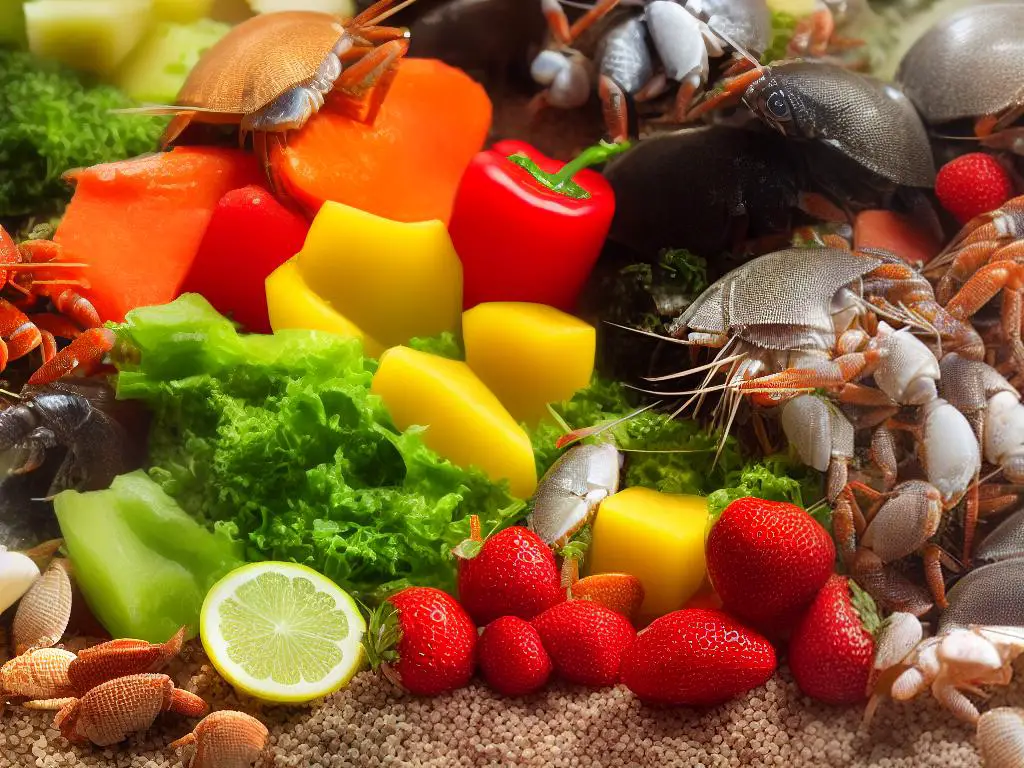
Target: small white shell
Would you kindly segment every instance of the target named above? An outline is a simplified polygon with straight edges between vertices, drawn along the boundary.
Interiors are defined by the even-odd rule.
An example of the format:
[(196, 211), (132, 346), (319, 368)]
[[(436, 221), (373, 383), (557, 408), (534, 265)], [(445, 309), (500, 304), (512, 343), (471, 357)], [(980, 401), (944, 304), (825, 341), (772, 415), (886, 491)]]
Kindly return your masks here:
[(31, 559), (25, 555), (17, 552), (5, 551), (0, 551), (0, 613), (6, 610), (19, 600), (30, 588), (41, 575), (39, 569)]
[(983, 713), (978, 722), (977, 729), (978, 745), (986, 768), (1018, 768), (1024, 764), (1024, 709), (1013, 707), (999, 707)]

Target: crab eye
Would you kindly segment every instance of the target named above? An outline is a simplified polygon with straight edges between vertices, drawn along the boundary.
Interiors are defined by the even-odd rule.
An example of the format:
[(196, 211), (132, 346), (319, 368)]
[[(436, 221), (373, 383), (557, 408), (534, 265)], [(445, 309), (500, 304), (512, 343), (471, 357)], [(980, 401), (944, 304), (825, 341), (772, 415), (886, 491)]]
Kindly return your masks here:
[(765, 106), (772, 117), (778, 120), (787, 120), (791, 118), (789, 106), (784, 94), (780, 89), (769, 93), (765, 100)]

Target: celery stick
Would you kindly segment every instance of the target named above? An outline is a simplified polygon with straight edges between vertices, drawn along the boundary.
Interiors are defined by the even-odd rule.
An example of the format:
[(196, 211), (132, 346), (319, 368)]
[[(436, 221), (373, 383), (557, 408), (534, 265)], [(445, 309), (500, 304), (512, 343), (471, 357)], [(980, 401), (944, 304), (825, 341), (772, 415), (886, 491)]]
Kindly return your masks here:
[(124, 60), (140, 40), (148, 28), (152, 18), (152, 0), (34, 0), (24, 6), (30, 50), (36, 55), (62, 62), (76, 69), (101, 75), (108, 75)]
[(197, 633), (201, 607), (208, 591), (223, 575), (240, 565), (240, 548), (223, 536), (210, 532), (184, 512), (177, 503), (141, 470), (116, 478), (108, 490), (89, 492), (66, 491), (55, 497), (55, 509), (72, 565), (74, 577), (94, 615), (114, 638), (127, 637), (162, 643), (182, 625), (188, 625), (190, 637)]

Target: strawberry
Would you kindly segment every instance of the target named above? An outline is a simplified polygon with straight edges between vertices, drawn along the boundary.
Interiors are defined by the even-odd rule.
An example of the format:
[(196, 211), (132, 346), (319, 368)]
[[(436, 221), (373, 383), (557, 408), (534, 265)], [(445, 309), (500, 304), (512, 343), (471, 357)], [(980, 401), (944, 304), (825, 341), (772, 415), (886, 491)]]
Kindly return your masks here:
[(831, 535), (804, 510), (792, 504), (747, 497), (732, 501), (712, 528), (705, 545), (708, 575), (726, 611), (741, 621), (761, 631), (776, 631), (789, 628), (796, 622), (832, 573), (836, 554)]
[(712, 706), (722, 703), (763, 684), (771, 677), (777, 666), (776, 653), (768, 640), (719, 611), (703, 609), (681, 609), (658, 618), (638, 634), (635, 641), (622, 656), (621, 681), (644, 703), (658, 705), (693, 706)]
[(477, 628), (456, 600), (442, 590), (426, 587), (408, 587), (389, 597), (372, 615), (364, 643), (364, 647), (372, 667), (412, 694), (430, 696), (465, 686), (473, 676), (476, 659)]
[(507, 616), (496, 619), (485, 628), (478, 642), (479, 665), (483, 678), (492, 689), (506, 696), (521, 696), (536, 692), (547, 683), (553, 668), (552, 662), (542, 643), (539, 633), (531, 623), (515, 616)]
[(569, 682), (596, 687), (614, 685), (618, 680), (621, 654), (633, 641), (636, 634), (634, 628), (624, 616), (596, 603), (586, 600), (571, 600), (553, 606), (532, 620), (532, 624), (537, 630), (558, 674)]
[(460, 557), (458, 572), (458, 595), (464, 608), (478, 625), (483, 626), (502, 616), (515, 616), (528, 620), (554, 605), (565, 600), (565, 593), (553, 552), (536, 533), (520, 526), (507, 528), (481, 542), (478, 518), (471, 517), (471, 537), (456, 548), (456, 554)]
[(988, 154), (978, 152), (963, 155), (948, 162), (939, 171), (936, 177), (935, 192), (942, 206), (954, 216), (961, 224), (965, 224), (976, 216), (992, 211), (1002, 206), (1014, 193), (1013, 183), (1008, 173), (996, 159)]
[(819, 592), (811, 606), (794, 629), (789, 645), (789, 665), (799, 688), (808, 696), (828, 704), (853, 704), (866, 699), (873, 665), (875, 647), (874, 634), (881, 625), (873, 600), (850, 579), (834, 574)]

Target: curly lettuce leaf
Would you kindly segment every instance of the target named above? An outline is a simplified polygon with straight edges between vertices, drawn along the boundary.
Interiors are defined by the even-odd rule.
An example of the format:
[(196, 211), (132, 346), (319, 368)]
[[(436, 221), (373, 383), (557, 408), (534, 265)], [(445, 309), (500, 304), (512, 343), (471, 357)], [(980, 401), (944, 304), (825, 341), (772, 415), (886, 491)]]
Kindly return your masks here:
[(417, 430), (397, 431), (380, 399), (369, 392), (376, 361), (364, 357), (358, 341), (311, 331), (288, 331), (269, 336), (241, 335), (201, 297), (188, 294), (167, 305), (134, 310), (117, 330), (125, 348), (119, 363), (118, 397), (144, 400), (155, 413), (150, 442), (150, 476), (190, 514), (244, 544), (247, 560), (288, 560), (311, 566), (362, 598), (372, 600), (411, 583), (453, 590), (455, 570), (449, 550), (469, 534), (469, 515), (479, 515), (485, 529), (496, 529), (516, 520), (524, 504), (478, 471), (458, 468), (425, 447)]
[[(802, 507), (817, 501), (822, 493), (821, 474), (783, 455), (774, 455), (744, 467), (741, 471), (730, 476), (727, 485), (710, 494), (708, 501), (709, 507), (709, 524), (713, 524), (729, 504), (739, 498), (752, 497), (773, 501), (789, 502)], [(830, 510), (826, 506), (813, 512), (813, 516), (826, 527), (830, 529)]]

